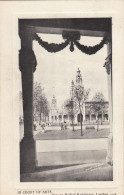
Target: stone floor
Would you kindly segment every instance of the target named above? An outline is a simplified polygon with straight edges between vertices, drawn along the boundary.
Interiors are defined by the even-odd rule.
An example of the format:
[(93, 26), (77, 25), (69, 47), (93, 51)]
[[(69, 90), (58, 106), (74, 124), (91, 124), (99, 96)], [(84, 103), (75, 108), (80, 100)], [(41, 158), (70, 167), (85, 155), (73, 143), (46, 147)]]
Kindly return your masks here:
[(50, 170), (44, 171), (35, 171), (34, 173), (30, 173), (22, 174), (21, 177), (21, 182), (49, 182), (54, 181), (52, 182), (63, 181), (112, 181), (113, 179), (113, 167), (105, 163), (93, 163), (89, 164), (84, 164), (72, 166), (72, 165), (66, 167), (58, 168)]

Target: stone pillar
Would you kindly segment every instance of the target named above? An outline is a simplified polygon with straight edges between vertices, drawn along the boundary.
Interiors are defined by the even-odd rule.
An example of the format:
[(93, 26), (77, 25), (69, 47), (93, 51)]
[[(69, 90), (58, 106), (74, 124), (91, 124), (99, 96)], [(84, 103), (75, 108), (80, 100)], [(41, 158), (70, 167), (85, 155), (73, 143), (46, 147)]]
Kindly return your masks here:
[(101, 120), (103, 123), (103, 111), (101, 114)]
[(85, 122), (85, 101), (83, 104), (83, 122)]
[(106, 59), (105, 65), (104, 66), (106, 69), (108, 81), (108, 87), (109, 103), (109, 116), (110, 128), (110, 132), (108, 138), (108, 142), (107, 153), (106, 162), (112, 165), (113, 163), (113, 129), (112, 125), (113, 119), (112, 104), (112, 45), (110, 36), (107, 43), (107, 51), (108, 55)]
[(91, 121), (91, 113), (89, 113), (89, 124)]
[(31, 172), (35, 170), (36, 156), (35, 146), (35, 142), (33, 138), (33, 72), (35, 71), (36, 65), (36, 59), (33, 51), (32, 48), (33, 33), (29, 32), (31, 31), (27, 31), (19, 34), (21, 39), (21, 49), (19, 52), (19, 65), (21, 73), (22, 83), (23, 104), (24, 127), (24, 136), (20, 144), (20, 172), (22, 173)]

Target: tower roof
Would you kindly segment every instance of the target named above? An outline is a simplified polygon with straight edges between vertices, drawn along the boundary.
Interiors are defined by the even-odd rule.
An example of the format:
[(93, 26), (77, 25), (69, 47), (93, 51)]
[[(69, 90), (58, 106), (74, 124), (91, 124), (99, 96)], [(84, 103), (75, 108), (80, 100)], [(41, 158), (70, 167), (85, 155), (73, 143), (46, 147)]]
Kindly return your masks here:
[(78, 67), (76, 78), (76, 83), (82, 84), (82, 76), (79, 68)]

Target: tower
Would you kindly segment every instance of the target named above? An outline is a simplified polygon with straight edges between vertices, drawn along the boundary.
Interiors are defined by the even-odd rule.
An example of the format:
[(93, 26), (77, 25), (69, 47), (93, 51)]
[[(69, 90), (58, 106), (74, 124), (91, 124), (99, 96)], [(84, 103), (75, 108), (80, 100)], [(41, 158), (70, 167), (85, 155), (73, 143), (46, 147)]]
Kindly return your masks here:
[(74, 81), (72, 80), (71, 84), (70, 95), (72, 99), (74, 95), (74, 90), (75, 84), (74, 86)]
[(76, 78), (76, 85), (82, 85), (82, 77), (79, 69), (78, 67)]
[(58, 121), (58, 114), (57, 101), (54, 95), (53, 96), (51, 103), (50, 114), (49, 116), (50, 122), (55, 123), (59, 122)]
[(56, 108), (57, 106), (57, 102), (55, 97), (54, 94), (52, 100), (51, 104), (51, 108)]

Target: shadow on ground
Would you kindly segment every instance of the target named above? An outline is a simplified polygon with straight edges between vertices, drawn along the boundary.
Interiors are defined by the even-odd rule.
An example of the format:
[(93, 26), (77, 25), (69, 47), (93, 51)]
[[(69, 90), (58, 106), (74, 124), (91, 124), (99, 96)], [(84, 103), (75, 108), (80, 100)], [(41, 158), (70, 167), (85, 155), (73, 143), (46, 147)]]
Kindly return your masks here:
[(72, 166), (78, 165), (80, 164), (68, 164), (66, 165), (60, 165), (46, 166), (42, 166), (36, 167), (36, 168), (35, 172), (39, 172), (40, 170), (40, 172), (50, 170), (58, 169)]
[(76, 166), (65, 167), (52, 170), (49, 170), (41, 172), (40, 171), (38, 172), (31, 173), (21, 174), (20, 181), (23, 182), (58, 182), (81, 181), (113, 181), (113, 166), (111, 166), (105, 163), (93, 163), (95, 164), (74, 165)]

